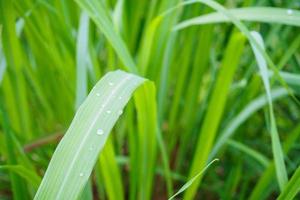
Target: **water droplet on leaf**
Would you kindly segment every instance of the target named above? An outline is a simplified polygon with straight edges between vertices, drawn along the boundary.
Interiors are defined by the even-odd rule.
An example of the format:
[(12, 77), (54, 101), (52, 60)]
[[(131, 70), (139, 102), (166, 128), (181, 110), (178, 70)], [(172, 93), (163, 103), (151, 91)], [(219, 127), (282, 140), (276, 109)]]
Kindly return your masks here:
[(288, 15), (292, 15), (293, 14), (293, 10), (292, 9), (288, 9), (287, 12)]
[(98, 129), (97, 131), (97, 135), (103, 135), (104, 133), (105, 132), (101, 129)]

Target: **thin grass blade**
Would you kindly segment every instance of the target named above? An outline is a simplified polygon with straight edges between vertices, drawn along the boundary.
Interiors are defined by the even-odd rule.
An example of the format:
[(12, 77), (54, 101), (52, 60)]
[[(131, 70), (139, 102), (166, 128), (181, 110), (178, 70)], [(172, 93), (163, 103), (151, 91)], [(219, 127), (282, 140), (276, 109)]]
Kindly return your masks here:
[(294, 199), (294, 198), (300, 190), (300, 165), (294, 173), (290, 180), (287, 184), (286, 186), (278, 198), (278, 200), (290, 200)]
[[(279, 8), (263, 7), (250, 7), (248, 8), (228, 9), (228, 12), (235, 16), (238, 19), (244, 21), (251, 21), (269, 23), (276, 23), (295, 26), (300, 26), (300, 12), (296, 10)], [(190, 26), (204, 24), (218, 23), (227, 22), (231, 22), (231, 19), (220, 12), (212, 13), (193, 18), (181, 22), (174, 27), (174, 30), (181, 29)]]
[(30, 170), (32, 169), (28, 169), (21, 165), (1, 165), (0, 168), (0, 170), (6, 170), (14, 173), (19, 175), (19, 176), (23, 178), (31, 185), (36, 189), (37, 189), (41, 181), (41, 178), (34, 172)]
[[(287, 173), (285, 165), (284, 160), (282, 149), (280, 141), (278, 134), (275, 118), (273, 108), (272, 98), (270, 85), (268, 75), (267, 63), (263, 56), (257, 48), (251, 43), (260, 71), (265, 89), (269, 107), (270, 126), (270, 130), (272, 143), (272, 150), (275, 163), (277, 179), (279, 185), (281, 190), (283, 189), (288, 180)], [(263, 40), (259, 33), (255, 32), (251, 32), (251, 33), (253, 37), (261, 47), (263, 49), (264, 49), (264, 45)]]
[(215, 159), (213, 160), (206, 165), (201, 171), (186, 183), (172, 196), (167, 200), (171, 200), (173, 199), (181, 193), (183, 192), (192, 185), (194, 181), (208, 169), (214, 162), (219, 161), (219, 159)]
[(126, 69), (133, 73), (137, 73), (137, 68), (126, 46), (126, 45), (118, 33), (115, 31), (114, 26), (106, 8), (104, 7), (103, 2), (95, 0), (76, 0), (76, 1), (81, 8), (86, 11), (91, 18), (96, 23), (98, 27), (103, 33), (109, 41), (114, 48), (114, 49), (119, 56), (123, 63)]

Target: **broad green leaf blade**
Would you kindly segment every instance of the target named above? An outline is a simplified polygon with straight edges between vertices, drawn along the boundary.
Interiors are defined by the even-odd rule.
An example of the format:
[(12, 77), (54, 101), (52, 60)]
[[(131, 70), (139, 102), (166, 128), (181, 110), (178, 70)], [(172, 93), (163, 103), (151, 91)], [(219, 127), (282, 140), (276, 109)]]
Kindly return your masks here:
[[(228, 12), (235, 16), (238, 20), (250, 21), (270, 23), (276, 23), (295, 26), (300, 26), (300, 12), (296, 10), (286, 9), (281, 8), (263, 7), (250, 7), (247, 8), (228, 9)], [(220, 12), (215, 12), (213, 13), (204, 15), (186, 20), (177, 24), (174, 28), (175, 30), (182, 29), (186, 27), (195, 25), (206, 24), (226, 22), (231, 22), (231, 19), (222, 13)]]
[(76, 199), (85, 185), (91, 173), (98, 156), (103, 147), (112, 128), (121, 114), (124, 107), (129, 100), (134, 90), (146, 80), (135, 75), (126, 73), (118, 70), (107, 74), (96, 84), (84, 102), (79, 108), (68, 130), (56, 149), (37, 193), (34, 199)]
[(300, 165), (294, 173), (290, 180), (287, 184), (282, 192), (278, 198), (278, 200), (290, 200), (294, 199), (294, 198), (300, 190)]
[(1, 167), (0, 165), (0, 170), (7, 170), (19, 175), (20, 176), (25, 179), (29, 183), (36, 189), (37, 189), (41, 181), (41, 178), (34, 172), (29, 169), (28, 169), (21, 165), (2, 165)]
[(133, 73), (137, 73), (137, 68), (124, 42), (120, 36), (115, 30), (111, 19), (106, 8), (105, 7), (102, 1), (94, 0), (75, 0), (81, 8), (87, 12), (88, 14), (94, 21), (98, 27), (103, 33), (114, 48), (114, 49), (125, 66), (126, 69)]
[[(253, 43), (251, 43), (259, 68), (262, 78), (265, 89), (269, 107), (270, 127), (271, 138), (272, 142), (272, 150), (275, 163), (275, 164), (277, 179), (280, 189), (282, 190), (288, 180), (282, 149), (280, 141), (278, 134), (275, 118), (273, 108), (271, 92), (271, 89), (269, 81), (267, 63), (260, 51), (257, 48)], [(264, 45), (263, 40), (259, 33), (253, 31), (251, 34), (258, 44), (260, 45), (262, 49), (264, 49)]]
[(219, 161), (219, 159), (215, 159), (213, 160), (209, 163), (196, 175), (186, 183), (172, 196), (167, 200), (171, 200), (173, 199), (181, 193), (183, 192), (192, 185), (194, 181), (208, 169), (214, 162)]

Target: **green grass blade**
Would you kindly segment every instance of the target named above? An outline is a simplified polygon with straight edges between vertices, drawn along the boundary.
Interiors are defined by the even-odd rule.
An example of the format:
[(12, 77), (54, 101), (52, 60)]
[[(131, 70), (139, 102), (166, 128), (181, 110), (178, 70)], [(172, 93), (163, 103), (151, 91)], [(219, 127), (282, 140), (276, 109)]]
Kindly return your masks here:
[(280, 200), (290, 200), (294, 199), (294, 198), (300, 190), (300, 165), (294, 173), (290, 180), (285, 187), (280, 195), (277, 199)]
[[(267, 64), (263, 56), (253, 44), (252, 43), (252, 47), (259, 67), (263, 82), (265, 89), (269, 107), (270, 126), (270, 130), (272, 143), (272, 150), (275, 163), (277, 179), (281, 190), (282, 190), (288, 179), (285, 165), (284, 160), (282, 149), (280, 141), (278, 134), (275, 118), (273, 108), (272, 98), (270, 90), (270, 85), (269, 81), (268, 74)], [(264, 49), (263, 39), (261, 37), (259, 33), (255, 32), (251, 32), (252, 35), (260, 46)]]
[[(252, 115), (257, 111), (262, 108), (267, 104), (268, 104), (268, 100), (266, 99), (266, 95), (261, 95), (255, 99), (250, 102), (244, 109), (233, 118), (223, 130), (220, 134), (216, 143), (213, 149), (210, 154), (210, 159), (212, 159), (216, 154), (219, 150), (234, 133), (240, 125), (244, 122)], [(287, 96), (288, 92), (283, 88), (279, 88), (271, 90), (272, 101), (274, 101)]]
[(34, 172), (30, 170), (32, 169), (28, 169), (21, 165), (0, 165), (0, 170), (7, 170), (14, 173), (19, 175), (21, 177), (25, 179), (31, 185), (36, 189), (37, 189), (41, 181), (41, 178)]
[(82, 102), (83, 102), (87, 95), (87, 74), (88, 70), (87, 65), (87, 59), (89, 55), (88, 52), (89, 29), (89, 19), (88, 15), (84, 12), (81, 14), (78, 33), (76, 52), (76, 71), (77, 75), (76, 88), (76, 98), (75, 107), (78, 108)]
[[(298, 104), (299, 102), (297, 98), (296, 98), (291, 90), (281, 76), (280, 77), (279, 71), (269, 56), (263, 48), (258, 44), (256, 40), (252, 35), (248, 28), (234, 15), (227, 10), (229, 9), (227, 9), (217, 2), (216, 1), (208, 0), (190, 0), (182, 3), (166, 11), (166, 13), (169, 13), (176, 9), (180, 8), (180, 7), (196, 3), (201, 3), (206, 5), (221, 13), (225, 16), (230, 19), (230, 20), (247, 38), (251, 45), (255, 46), (255, 47), (259, 53), (263, 56), (267, 63), (274, 72), (274, 73), (276, 77), (280, 82), (289, 92), (289, 93)], [(177, 28), (176, 31), (181, 30), (180, 28)]]
[[(272, 162), (264, 172), (257, 183), (256, 184), (249, 197), (249, 200), (263, 199), (261, 198), (269, 193), (266, 192), (268, 187), (271, 185), (276, 178), (277, 177), (274, 177), (275, 172), (275, 168), (274, 161), (272, 161)], [(290, 132), (288, 136), (285, 140), (283, 144), (284, 153), (287, 154), (291, 151), (293, 146), (296, 144), (298, 139), (300, 135), (300, 125), (298, 125)]]
[(183, 192), (192, 185), (194, 181), (206, 171), (214, 162), (219, 161), (219, 159), (215, 159), (213, 160), (206, 165), (201, 171), (192, 178), (179, 189), (178, 192), (177, 192), (172, 196), (167, 200), (171, 200), (173, 199), (181, 193)]
[[(1, 36), (2, 36), (3, 48), (7, 64), (7, 68), (10, 68), (10, 74), (6, 73), (6, 81), (8, 82), (3, 81), (3, 90), (10, 94), (10, 95), (6, 97), (7, 102), (12, 102), (13, 106), (8, 107), (7, 110), (13, 119), (14, 118), (14, 122), (12, 125), (17, 131), (21, 131), (32, 136), (31, 125), (31, 121), (28, 103), (27, 102), (27, 93), (25, 80), (23, 72), (24, 66), (24, 58), (21, 47), (20, 42), (17, 37), (15, 22), (17, 17), (13, 5), (11, 1), (8, 2), (3, 0), (0, 0), (0, 22), (3, 28)], [(16, 80), (15, 77), (19, 77)]]
[(116, 159), (115, 153), (113, 148), (113, 144), (111, 139), (108, 139), (102, 152), (99, 158), (100, 164), (101, 174), (102, 174), (104, 186), (108, 197), (112, 200), (120, 200), (124, 199), (124, 194), (121, 176), (121, 174), (117, 164)]
[(107, 10), (105, 8), (102, 2), (95, 0), (76, 0), (76, 1), (81, 8), (87, 12), (91, 19), (93, 19), (95, 23), (96, 23), (98, 27), (103, 33), (114, 48), (114, 49), (119, 56), (125, 66), (126, 69), (133, 73), (137, 73), (137, 68), (124, 42), (120, 36), (114, 29), (114, 27)]
[[(15, 145), (13, 139), (13, 135), (9, 120), (7, 114), (5, 110), (2, 106), (3, 105), (2, 98), (0, 98), (0, 120), (2, 127), (3, 125), (4, 141), (5, 152), (7, 159), (8, 166), (9, 165), (17, 165), (18, 163), (15, 152)], [(26, 199), (28, 199), (28, 195), (26, 191), (25, 185), (22, 179), (14, 173), (10, 172), (9, 175), (10, 175), (12, 191), (13, 193), (13, 198), (17, 200)]]
[[(239, 20), (260, 22), (271, 23), (276, 23), (295, 26), (300, 26), (300, 11), (295, 10), (278, 8), (264, 7), (251, 7), (247, 8), (228, 9), (228, 12), (235, 16)], [(217, 12), (208, 14), (197, 17), (183, 21), (178, 24), (174, 27), (175, 30), (182, 29), (186, 27), (195, 25), (206, 24), (226, 22), (231, 22), (231, 19), (226, 16), (223, 13)]]
[(270, 163), (269, 159), (262, 154), (255, 150), (247, 146), (242, 143), (232, 140), (229, 139), (227, 142), (229, 146), (230, 146), (237, 149), (242, 152), (243, 152), (253, 158), (257, 161), (264, 167), (268, 167), (269, 163)]
[(109, 134), (113, 126), (119, 117), (124, 107), (130, 98), (133, 91), (146, 80), (137, 76), (120, 71), (116, 71), (107, 74), (97, 83), (85, 101), (79, 108), (70, 127), (62, 140), (59, 144), (53, 156), (37, 193), (34, 199), (75, 199), (80, 194), (88, 179), (99, 154), (102, 149)]
[(163, 18), (161, 17), (163, 16), (159, 16), (154, 19), (151, 22), (145, 31), (145, 34), (142, 41), (141, 50), (139, 53), (138, 62), (138, 66), (142, 69), (140, 70), (142, 74), (143, 75), (147, 74), (148, 64), (149, 66), (149, 61), (152, 50), (153, 43), (155, 38), (155, 34), (157, 30), (157, 28), (160, 24)]
[[(227, 98), (227, 94), (232, 81), (234, 73), (239, 63), (239, 60), (242, 53), (244, 47), (245, 37), (240, 34), (234, 34), (231, 38), (227, 48), (225, 54), (216, 82), (207, 110), (200, 133), (197, 143), (195, 152), (191, 167), (189, 174), (189, 177), (194, 177), (196, 173), (204, 167), (207, 163), (208, 157), (212, 147), (221, 119), (223, 113)], [(193, 199), (194, 196), (201, 181), (202, 177), (200, 176), (190, 188), (185, 192), (184, 199), (186, 200)]]
[(155, 87), (153, 83), (149, 84), (145, 84), (138, 88), (134, 95), (134, 99), (137, 110), (137, 122), (138, 131), (137, 135), (138, 145), (137, 159), (138, 163), (138, 171), (136, 172), (132, 171), (132, 173), (137, 173), (138, 177), (138, 184), (137, 199), (141, 199), (150, 200), (152, 195), (153, 184), (154, 178), (154, 173), (156, 165), (157, 143), (157, 135), (160, 133), (157, 133), (157, 117), (156, 98), (155, 93), (156, 95)]
[(2, 44), (2, 36), (1, 38), (2, 32), (2, 27), (0, 24), (0, 86), (3, 79), (4, 74), (6, 69), (6, 61), (4, 55)]

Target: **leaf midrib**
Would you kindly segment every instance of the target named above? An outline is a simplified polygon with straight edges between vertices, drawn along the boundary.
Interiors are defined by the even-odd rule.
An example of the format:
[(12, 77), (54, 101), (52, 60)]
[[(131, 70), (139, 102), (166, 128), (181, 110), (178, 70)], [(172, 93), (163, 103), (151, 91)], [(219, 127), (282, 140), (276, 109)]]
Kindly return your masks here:
[(91, 130), (93, 130), (95, 124), (100, 115), (102, 114), (104, 109), (108, 103), (112, 98), (117, 90), (129, 80), (133, 77), (129, 75), (126, 75), (123, 80), (119, 82), (109, 95), (105, 102), (102, 105), (98, 113), (95, 118), (92, 122), (83, 139), (78, 148), (78, 149), (75, 154), (73, 159), (72, 160), (69, 168), (67, 171), (66, 176), (64, 176), (61, 186), (58, 192), (57, 196), (58, 198), (61, 194), (65, 185), (66, 181), (69, 177), (72, 170), (72, 167), (77, 159), (87, 139), (90, 134)]

